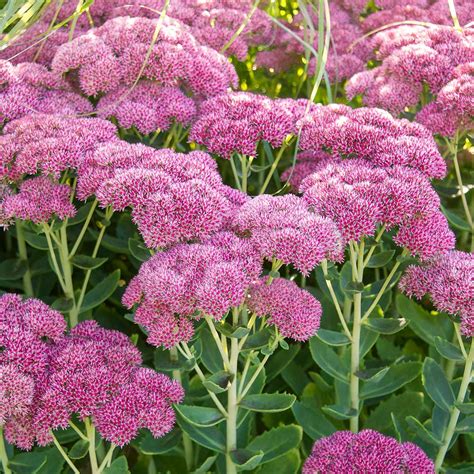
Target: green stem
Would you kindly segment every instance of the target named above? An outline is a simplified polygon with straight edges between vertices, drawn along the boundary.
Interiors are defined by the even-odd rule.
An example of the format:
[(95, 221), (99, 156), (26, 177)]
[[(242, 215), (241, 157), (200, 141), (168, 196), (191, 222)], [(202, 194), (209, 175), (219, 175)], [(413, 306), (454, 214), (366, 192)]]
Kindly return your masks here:
[[(238, 369), (239, 347), (237, 338), (231, 338), (230, 361), (230, 370), (233, 377), (227, 392), (227, 411), (228, 415), (226, 423), (226, 474), (235, 474), (237, 471), (236, 467), (231, 457), (231, 452), (237, 449), (237, 417), (238, 413), (237, 390), (238, 376), (237, 378)], [(235, 327), (238, 323), (238, 312), (233, 312), (233, 323)]]
[(232, 156), (230, 160), (230, 163), (236, 185), (239, 190), (242, 191), (242, 185), (240, 179), (239, 179), (237, 170), (234, 159), (234, 156)]
[[(183, 432), (182, 436), (185, 458), (186, 466), (188, 471), (190, 472), (194, 469), (193, 460), (193, 445), (191, 440), (187, 434)], [(178, 361), (178, 351), (177, 347), (172, 347), (170, 350), (170, 359), (173, 363)], [(177, 380), (182, 385), (182, 375), (180, 369), (176, 369), (172, 371), (173, 379)]]
[(88, 449), (90, 462), (91, 466), (91, 474), (99, 474), (99, 470), (97, 458), (96, 454), (95, 441), (95, 429), (91, 422), (89, 418), (85, 418), (85, 424), (87, 436), (89, 441), (89, 445)]
[(248, 171), (247, 163), (246, 159), (247, 159), (245, 155), (240, 155), (241, 167), (242, 181), (241, 185), (243, 193), (247, 193), (247, 189)]
[(61, 226), (60, 233), (60, 241), (59, 252), (62, 269), (62, 273), (64, 278), (65, 288), (65, 297), (73, 301), (73, 308), (70, 312), (70, 326), (73, 327), (78, 324), (77, 314), (74, 310), (75, 305), (74, 290), (73, 282), (72, 277), (72, 266), (70, 262), (67, 238), (66, 222)]
[(115, 450), (116, 446), (112, 443), (111, 445), (98, 470), (99, 474), (102, 473), (105, 468), (110, 467), (111, 462), (114, 450)]
[(85, 441), (89, 440), (88, 439), (87, 436), (85, 436), (83, 432), (71, 421), (68, 422), (68, 423), (70, 426), (80, 437), (82, 439)]
[[(450, 409), (450, 419), (443, 439), (443, 443), (438, 452), (435, 462), (435, 468), (436, 472), (440, 472), (445, 457), (448, 450), (456, 428), (460, 413), (459, 409), (455, 406)], [(471, 342), (470, 350), (466, 360), (462, 379), (457, 398), (455, 403), (463, 403), (465, 398), (468, 387), (471, 380), (474, 357), (474, 338)]]
[(16, 225), (16, 230), (18, 250), (20, 259), (26, 264), (26, 271), (23, 277), (23, 288), (25, 295), (33, 298), (34, 294), (32, 282), (31, 271), (29, 266), (27, 250), (25, 238), (24, 239), (23, 225), (20, 220), (16, 219), (15, 223)]
[(98, 203), (97, 199), (95, 199), (92, 204), (88, 214), (81, 229), (80, 233), (76, 240), (72, 249), (69, 255), (71, 259), (76, 253), (79, 247), (86, 232), (93, 215)]
[(61, 287), (64, 294), (66, 294), (67, 290), (57, 259), (55, 250), (53, 244), (52, 239), (52, 235), (49, 226), (44, 222), (43, 227), (48, 246), (50, 255), (54, 270), (56, 274)]
[(288, 139), (283, 142), (283, 143), (273, 163), (270, 168), (262, 187), (261, 188), (259, 194), (263, 194), (266, 190), (277, 167), (282, 157), (285, 150), (288, 147), (290, 140)]
[[(51, 431), (51, 434), (53, 439), (53, 443), (74, 473), (75, 474), (80, 474), (80, 472), (75, 466), (62, 447), (57, 439)], [(7, 474), (7, 473), (8, 472), (4, 473)]]
[(211, 334), (215, 342), (221, 356), (225, 370), (230, 371), (230, 361), (228, 356), (220, 339), (220, 337), (214, 325), (214, 323), (211, 317), (206, 315), (205, 319), (210, 329)]
[[(356, 410), (357, 414), (350, 419), (350, 428), (352, 432), (358, 432), (359, 428), (359, 379), (356, 374), (359, 370), (360, 358), (361, 315), (362, 299), (362, 292), (356, 292), (353, 297), (353, 304), (354, 308), (353, 315), (352, 341), (351, 348), (350, 394), (351, 404), (351, 409)], [(355, 242), (351, 248), (351, 257), (353, 273), (353, 281), (361, 284), (363, 280), (364, 260), (364, 241), (361, 240), (357, 251)]]
[(4, 440), (3, 431), (3, 426), (0, 425), (0, 459), (3, 469), (4, 474), (12, 474), (12, 472), (8, 466), (8, 457)]

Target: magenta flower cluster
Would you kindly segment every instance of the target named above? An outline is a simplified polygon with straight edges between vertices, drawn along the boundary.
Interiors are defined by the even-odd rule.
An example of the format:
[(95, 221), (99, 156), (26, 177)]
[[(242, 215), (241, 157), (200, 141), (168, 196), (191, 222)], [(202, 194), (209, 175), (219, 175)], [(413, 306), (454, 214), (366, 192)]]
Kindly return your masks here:
[(474, 254), (456, 251), (451, 252), (436, 256), (421, 266), (411, 265), (406, 271), (399, 284), (400, 288), (409, 296), (421, 299), (425, 294), (429, 296), (437, 310), (461, 317), (461, 330), (466, 337), (474, 337), (474, 308), (472, 303), (474, 299)]
[(357, 433), (346, 431), (340, 431), (319, 440), (314, 445), (311, 454), (304, 464), (303, 474), (333, 473), (354, 473), (363, 472), (405, 474), (435, 474), (434, 465), (422, 449), (410, 442), (400, 443), (395, 439), (381, 434), (376, 431), (367, 429)]
[(49, 444), (52, 440), (51, 430), (66, 428), (74, 415), (82, 419), (91, 417), (96, 428), (103, 438), (121, 446), (130, 442), (142, 428), (149, 429), (153, 436), (159, 437), (171, 430), (174, 424), (174, 412), (170, 403), (179, 403), (183, 397), (183, 390), (178, 383), (141, 365), (141, 354), (125, 335), (117, 331), (100, 328), (95, 321), (87, 321), (79, 324), (66, 335), (66, 323), (61, 314), (40, 301), (34, 299), (22, 300), (19, 295), (7, 294), (0, 298), (0, 345), (2, 349), (0, 356), (0, 423), (9, 442), (23, 449), (30, 449), (35, 442), (41, 445)]
[(303, 180), (300, 189), (303, 193), (303, 198), (307, 206), (314, 209), (316, 213), (329, 218), (336, 222), (345, 240), (359, 240), (364, 236), (372, 236), (380, 225), (384, 225), (388, 230), (395, 227), (399, 229), (393, 239), (396, 244), (406, 248), (413, 254), (425, 259), (437, 254), (446, 252), (454, 247), (455, 237), (439, 207), (440, 203), (438, 195), (426, 177), (416, 170), (401, 166), (386, 168), (377, 167), (370, 161), (358, 159), (347, 160), (335, 159), (328, 159), (321, 162), (316, 171)]

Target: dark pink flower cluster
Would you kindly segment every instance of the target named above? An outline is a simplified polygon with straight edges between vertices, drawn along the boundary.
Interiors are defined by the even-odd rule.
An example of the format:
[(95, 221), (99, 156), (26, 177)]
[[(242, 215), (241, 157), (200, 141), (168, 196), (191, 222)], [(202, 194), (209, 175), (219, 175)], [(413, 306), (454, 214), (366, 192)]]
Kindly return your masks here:
[(3, 199), (2, 206), (3, 213), (7, 220), (15, 218), (22, 220), (29, 220), (35, 223), (47, 222), (55, 216), (61, 220), (75, 216), (76, 210), (71, 201), (71, 189), (69, 185), (58, 183), (46, 176), (38, 176), (22, 182), (17, 193), (8, 195)]
[(73, 92), (68, 83), (58, 78), (43, 66), (32, 63), (21, 63), (15, 66), (8, 61), (0, 60), (0, 126), (6, 122), (23, 116), (37, 112), (71, 115), (92, 111), (92, 105), (88, 100)]
[(218, 321), (233, 307), (239, 307), (245, 300), (246, 292), (252, 280), (259, 276), (261, 269), (261, 262), (259, 255), (250, 242), (240, 238), (229, 232), (215, 234), (208, 242), (197, 244), (182, 244), (155, 255), (141, 266), (138, 275), (131, 280), (123, 296), (123, 304), (129, 308), (138, 305), (135, 314), (135, 321), (148, 331), (148, 342), (153, 345), (169, 348), (183, 341), (187, 341), (193, 336), (193, 320), (208, 314)]
[(276, 327), (282, 336), (291, 338), (298, 341), (305, 341), (314, 336), (319, 328), (322, 311), (321, 304), (311, 293), (298, 287), (295, 282), (281, 278), (274, 279), (271, 283), (267, 284), (267, 278), (262, 278), (250, 287), (247, 302), (249, 310), (262, 317), (268, 316), (268, 323)]
[(22, 300), (19, 295), (9, 294), (4, 294), (0, 299), (0, 423), (3, 428), (7, 441), (24, 449), (30, 449), (33, 442), (34, 435), (30, 428), (37, 400), (45, 384), (50, 360), (51, 347), (61, 339), (66, 329), (66, 322), (60, 313), (51, 309), (41, 301), (34, 299)]
[(4, 133), (0, 138), (0, 179), (5, 178), (11, 181), (16, 181), (24, 175), (47, 174), (59, 178), (61, 172), (69, 168), (76, 169), (82, 161), (102, 143), (117, 140), (115, 126), (109, 122), (98, 118), (76, 118), (57, 115), (33, 114), (8, 123), (4, 129)]
[(406, 25), (378, 33), (372, 40), (381, 64), (373, 69), (356, 74), (347, 84), (346, 91), (349, 98), (362, 94), (365, 106), (381, 107), (397, 114), (409, 107), (417, 105), (427, 86), (431, 94), (436, 94), (449, 82), (455, 78), (455, 68), (461, 64), (474, 61), (474, 33), (469, 28), (461, 31), (449, 26), (420, 26)]
[(434, 465), (421, 448), (410, 442), (400, 443), (395, 439), (372, 430), (364, 430), (358, 433), (354, 433), (347, 431), (339, 431), (315, 442), (311, 455), (307, 459), (303, 468), (303, 474), (336, 473), (346, 474), (360, 472), (404, 474), (435, 474)]
[(345, 239), (358, 241), (364, 236), (370, 236), (374, 234), (378, 226), (383, 224), (388, 228), (398, 227), (398, 232), (393, 239), (396, 244), (406, 248), (413, 254), (425, 259), (453, 248), (455, 243), (455, 237), (449, 227), (446, 219), (439, 209), (440, 202), (437, 194), (426, 177), (416, 170), (401, 166), (395, 166), (391, 168), (380, 168), (365, 160), (357, 159), (350, 160), (330, 159), (321, 163), (318, 170), (303, 180), (301, 187), (304, 201), (317, 213), (335, 221)]
[(101, 98), (97, 106), (97, 116), (105, 118), (114, 118), (120, 127), (127, 129), (134, 127), (142, 134), (148, 134), (156, 131), (169, 129), (174, 122), (185, 126), (189, 125), (196, 113), (196, 106), (194, 100), (186, 95), (177, 87), (163, 87), (155, 82), (142, 80), (133, 89), (123, 85)]
[(417, 169), (429, 177), (440, 178), (444, 177), (446, 173), (446, 164), (439, 152), (436, 143), (428, 130), (419, 124), (410, 122), (404, 119), (395, 119), (386, 111), (374, 108), (365, 108), (353, 109), (347, 106), (338, 104), (325, 106), (319, 105), (313, 106), (310, 112), (298, 123), (301, 128), (300, 149), (305, 150), (323, 150), (330, 151), (337, 156), (363, 158), (378, 166), (387, 167), (400, 165)]
[(474, 308), (472, 303), (474, 299), (474, 254), (457, 251), (452, 251), (438, 256), (420, 266), (409, 266), (401, 280), (399, 286), (408, 296), (420, 299), (425, 295), (429, 295), (437, 310), (461, 316), (461, 330), (468, 337), (474, 337)]
[(74, 328), (53, 348), (47, 385), (39, 400), (34, 419), (39, 445), (51, 442), (50, 429), (65, 428), (74, 413), (80, 418), (91, 417), (96, 428), (102, 437), (115, 444), (122, 446), (137, 436), (140, 429), (148, 428), (155, 437), (159, 437), (172, 429), (175, 417), (170, 403), (179, 403), (184, 395), (181, 386), (167, 377), (150, 369), (141, 367), (141, 356), (139, 351), (124, 334), (117, 331), (100, 328), (95, 321), (85, 321)]
[(338, 260), (342, 259), (343, 247), (342, 240), (334, 222), (309, 210), (301, 198), (291, 194), (282, 196), (261, 195), (250, 200), (239, 209), (233, 221), (233, 226), (240, 235), (246, 236), (259, 251), (263, 257), (269, 260), (276, 259), (286, 264), (290, 264), (303, 273), (307, 274), (324, 259)]
[(157, 19), (125, 17), (110, 19), (100, 27), (89, 31), (76, 39), (59, 47), (52, 63), (52, 71), (60, 76), (65, 74), (73, 80), (78, 79), (80, 87), (86, 95), (91, 96), (113, 91), (120, 85), (130, 86), (141, 77), (153, 80), (163, 86), (179, 86), (199, 97), (208, 97), (225, 91), (237, 82), (237, 76), (233, 67), (224, 56), (211, 49), (198, 43), (187, 26), (179, 21), (166, 17), (159, 31), (157, 40), (153, 43), (154, 32), (159, 24)]
[(293, 99), (272, 99), (264, 95), (242, 92), (232, 92), (214, 97), (207, 100), (199, 107), (198, 116), (190, 129), (189, 140), (205, 146), (209, 151), (227, 159), (231, 157), (234, 152), (245, 155), (256, 156), (257, 146), (260, 141), (265, 141), (275, 148), (280, 147), (288, 135), (296, 133), (296, 121), (303, 115), (304, 109), (301, 102)]
[(247, 200), (247, 196), (223, 184), (215, 161), (206, 153), (197, 151), (186, 154), (177, 153), (169, 149), (159, 150), (139, 144), (133, 145), (123, 142), (112, 142), (101, 147), (83, 163), (79, 170), (77, 192), (79, 199), (84, 199), (94, 193), (102, 206), (112, 206), (114, 210), (121, 211), (128, 207), (132, 207), (132, 215), (147, 245), (152, 248), (161, 248), (179, 242), (203, 239), (226, 227), (239, 206)]

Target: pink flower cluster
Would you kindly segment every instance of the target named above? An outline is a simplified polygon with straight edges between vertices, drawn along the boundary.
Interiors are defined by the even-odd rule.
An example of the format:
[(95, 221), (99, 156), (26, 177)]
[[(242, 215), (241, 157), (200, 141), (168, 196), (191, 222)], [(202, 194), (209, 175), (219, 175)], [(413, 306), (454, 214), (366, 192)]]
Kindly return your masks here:
[(399, 286), (408, 296), (420, 299), (426, 294), (430, 297), (437, 310), (461, 316), (461, 330), (468, 337), (474, 337), (474, 308), (472, 303), (474, 299), (474, 254), (457, 251), (452, 251), (443, 255), (439, 255), (420, 266), (409, 266), (401, 280)]
[(346, 431), (339, 431), (315, 442), (311, 455), (307, 459), (303, 468), (303, 474), (334, 473), (350, 473), (363, 472), (405, 474), (435, 474), (434, 465), (421, 448), (410, 442), (400, 443), (393, 438), (385, 436), (375, 431), (366, 429), (358, 433)]
[(249, 310), (262, 317), (267, 316), (269, 324), (277, 327), (282, 336), (291, 338), (298, 341), (305, 341), (314, 336), (319, 328), (322, 312), (321, 303), (309, 292), (300, 288), (292, 281), (281, 278), (274, 279), (271, 283), (267, 284), (267, 278), (262, 278), (250, 287), (247, 301)]
[(4, 294), (0, 299), (0, 423), (3, 428), (7, 441), (24, 449), (30, 449), (33, 442), (34, 434), (30, 428), (36, 404), (42, 390), (46, 383), (52, 345), (61, 339), (66, 329), (66, 322), (60, 313), (52, 310), (44, 303), (35, 299), (31, 299), (23, 301), (19, 295), (9, 294)]
[(239, 209), (233, 221), (233, 226), (238, 234), (246, 236), (259, 251), (263, 257), (269, 260), (276, 259), (287, 265), (290, 264), (306, 275), (324, 259), (338, 260), (342, 259), (343, 247), (340, 235), (334, 222), (308, 210), (303, 199), (294, 195), (277, 196), (261, 195), (250, 200)]
[(330, 151), (337, 156), (363, 158), (380, 167), (387, 167), (399, 165), (417, 169), (429, 177), (436, 178), (443, 178), (446, 173), (446, 165), (430, 132), (422, 126), (404, 119), (395, 119), (386, 111), (374, 108), (365, 108), (353, 109), (347, 106), (338, 104), (325, 106), (319, 105), (314, 106), (311, 110), (297, 125), (301, 128), (300, 149), (317, 151), (322, 150)]
[(320, 163), (318, 170), (303, 180), (301, 187), (305, 203), (317, 213), (335, 221), (346, 241), (353, 240), (357, 241), (364, 236), (373, 236), (378, 226), (383, 224), (389, 229), (395, 227), (399, 229), (393, 240), (398, 245), (406, 248), (413, 254), (425, 259), (453, 248), (455, 243), (455, 237), (449, 227), (446, 219), (439, 209), (440, 202), (437, 194), (426, 177), (416, 170), (401, 166), (395, 166), (391, 168), (379, 168), (369, 161), (358, 159), (347, 160), (329, 159)]
[(420, 26), (406, 25), (378, 33), (373, 39), (373, 46), (377, 51), (377, 59), (381, 61), (380, 65), (370, 70), (357, 74), (350, 79), (346, 86), (346, 92), (349, 98), (362, 94), (365, 106), (381, 107), (397, 114), (401, 113), (405, 108), (417, 105), (422, 95), (426, 95), (423, 89), (425, 85), (431, 94), (438, 94), (443, 86), (455, 78), (455, 68), (460, 65), (474, 61), (474, 33), (469, 29), (460, 31), (448, 26)]
[(61, 314), (52, 310), (39, 300), (31, 299), (23, 301), (18, 295), (6, 294), (0, 298), (0, 409), (0, 425), (4, 426), (6, 440), (22, 449), (30, 449), (35, 441), (44, 446), (52, 441), (51, 430), (66, 428), (72, 416), (76, 415), (81, 419), (90, 417), (101, 436), (117, 445), (123, 446), (137, 436), (139, 430), (143, 428), (149, 429), (154, 437), (159, 437), (172, 429), (174, 422), (174, 413), (170, 403), (179, 403), (184, 395), (181, 386), (163, 375), (141, 366), (141, 354), (125, 335), (115, 331), (100, 328), (94, 320), (81, 323), (65, 335), (66, 323)]
[(265, 141), (275, 148), (280, 147), (288, 135), (296, 133), (296, 121), (303, 116), (304, 108), (302, 101), (290, 99), (271, 99), (264, 95), (242, 92), (233, 92), (216, 96), (205, 101), (199, 108), (197, 118), (190, 129), (189, 140), (205, 146), (209, 151), (229, 160), (233, 153), (255, 156), (257, 152), (257, 144), (261, 141)]
[(0, 60), (0, 126), (7, 122), (23, 116), (38, 112), (71, 115), (92, 111), (92, 105), (88, 100), (73, 92), (68, 83), (58, 78), (43, 66), (32, 63), (21, 63), (15, 66), (8, 61)]
[(125, 17), (110, 19), (100, 27), (89, 31), (76, 39), (59, 47), (52, 63), (52, 71), (58, 75), (63, 75), (79, 81), (79, 86), (86, 95), (92, 96), (113, 91), (121, 85), (131, 86), (140, 77), (153, 80), (163, 86), (180, 86), (198, 96), (208, 97), (222, 92), (236, 83), (237, 77), (233, 67), (224, 56), (209, 48), (198, 43), (188, 28), (182, 22), (166, 17), (159, 31), (157, 40), (153, 42), (154, 33), (159, 24), (157, 19)]
[(163, 87), (155, 82), (142, 80), (133, 88), (123, 85), (109, 93), (99, 100), (96, 112), (99, 117), (108, 118), (114, 118), (121, 127), (127, 129), (134, 127), (141, 133), (146, 135), (152, 132), (169, 129), (174, 122), (185, 126), (189, 125), (196, 113), (196, 106), (194, 100), (186, 95), (177, 87)]
[(4, 133), (0, 138), (0, 179), (5, 178), (11, 181), (17, 181), (24, 175), (49, 174), (59, 179), (61, 172), (69, 168), (76, 169), (83, 160), (101, 143), (117, 140), (115, 126), (109, 122), (98, 118), (77, 118), (58, 115), (34, 114), (8, 123), (4, 128)]
[(197, 244), (182, 244), (155, 255), (141, 266), (138, 275), (131, 280), (123, 296), (123, 304), (129, 308), (138, 305), (135, 314), (135, 321), (148, 331), (148, 342), (153, 345), (169, 348), (183, 341), (187, 341), (193, 336), (193, 320), (208, 314), (218, 321), (233, 307), (238, 307), (245, 301), (246, 291), (252, 281), (260, 275), (261, 263), (258, 253), (248, 241), (241, 239), (229, 232), (215, 234), (208, 242)]
[(84, 199), (94, 193), (102, 206), (112, 206), (114, 210), (121, 211), (128, 207), (132, 207), (132, 215), (147, 245), (152, 248), (162, 248), (178, 242), (204, 239), (226, 227), (238, 207), (247, 199), (246, 195), (223, 184), (215, 162), (207, 153), (195, 151), (185, 155), (168, 149), (159, 150), (139, 144), (133, 145), (123, 142), (112, 142), (97, 149), (96, 153), (88, 157), (80, 167), (77, 192), (79, 198)]

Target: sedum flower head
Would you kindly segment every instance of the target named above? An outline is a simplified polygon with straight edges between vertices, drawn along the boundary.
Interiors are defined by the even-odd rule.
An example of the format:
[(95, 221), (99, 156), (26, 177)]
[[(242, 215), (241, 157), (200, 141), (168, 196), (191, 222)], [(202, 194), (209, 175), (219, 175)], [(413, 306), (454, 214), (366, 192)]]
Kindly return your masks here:
[(334, 473), (348, 474), (359, 472), (388, 472), (396, 474), (415, 474), (419, 473), (434, 474), (434, 465), (422, 449), (410, 442), (400, 443), (395, 439), (369, 429), (356, 433), (345, 431), (339, 431), (315, 442), (311, 455), (307, 459), (303, 468), (303, 474)]
[(400, 288), (409, 296), (421, 299), (424, 295), (428, 295), (436, 308), (441, 311), (461, 317), (461, 330), (465, 336), (474, 337), (474, 309), (472, 303), (474, 296), (474, 254), (454, 250), (445, 254), (436, 256), (421, 266), (409, 266), (399, 284)]
[(291, 338), (298, 341), (305, 341), (314, 336), (319, 328), (322, 311), (321, 304), (311, 293), (298, 287), (295, 282), (281, 278), (274, 279), (271, 283), (267, 285), (267, 278), (262, 278), (250, 287), (247, 301), (249, 309), (261, 317), (267, 316), (269, 324), (276, 327), (282, 336)]

